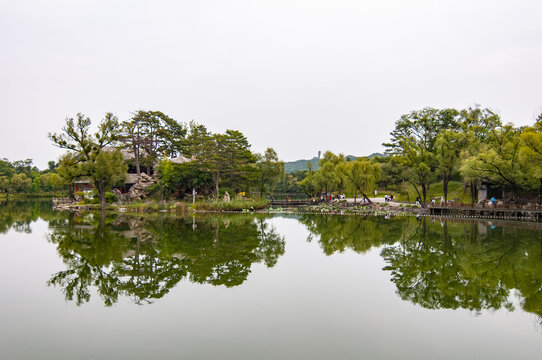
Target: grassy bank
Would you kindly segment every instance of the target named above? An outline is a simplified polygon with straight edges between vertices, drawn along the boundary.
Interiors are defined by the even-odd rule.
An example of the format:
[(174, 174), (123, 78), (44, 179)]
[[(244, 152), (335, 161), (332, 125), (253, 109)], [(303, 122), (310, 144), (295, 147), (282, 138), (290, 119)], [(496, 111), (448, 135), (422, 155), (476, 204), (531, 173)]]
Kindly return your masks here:
[[(265, 209), (271, 204), (267, 199), (259, 200), (233, 200), (229, 202), (219, 201), (206, 202), (202, 201), (195, 204), (186, 202), (172, 201), (167, 201), (163, 202), (156, 200), (147, 199), (147, 200), (136, 201), (124, 204), (111, 203), (106, 205), (106, 210), (111, 211), (144, 213), (161, 212), (180, 213), (185, 214), (194, 211), (198, 211), (202, 212), (209, 211), (234, 211), (238, 212), (247, 211), (255, 211)], [(68, 204), (66, 209), (81, 210), (100, 210), (100, 205), (92, 202), (82, 201), (76, 204)]]
[[(450, 181), (448, 185), (448, 201), (458, 197), (458, 202), (467, 204), (471, 203), (471, 198), (469, 190), (463, 192), (463, 182), (455, 181)], [(409, 202), (414, 203), (418, 195), (414, 187), (410, 184), (408, 184), (405, 192), (400, 193), (396, 191), (379, 190), (379, 195), (384, 196), (384, 194), (393, 195), (396, 200), (403, 202)], [(427, 201), (429, 202), (431, 198), (443, 196), (443, 189), (442, 182), (441, 182), (431, 184), (431, 185), (427, 194)]]
[(270, 203), (267, 199), (261, 199), (259, 200), (233, 200), (229, 202), (220, 201), (206, 202), (198, 202), (192, 205), (192, 208), (197, 211), (233, 211), (260, 210), (268, 207)]

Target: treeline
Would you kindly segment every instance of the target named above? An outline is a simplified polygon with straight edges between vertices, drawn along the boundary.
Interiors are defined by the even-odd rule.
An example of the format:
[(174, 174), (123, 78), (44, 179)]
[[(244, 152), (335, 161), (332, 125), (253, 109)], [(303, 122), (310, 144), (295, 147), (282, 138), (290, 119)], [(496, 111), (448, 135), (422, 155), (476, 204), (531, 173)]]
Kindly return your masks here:
[(522, 195), (539, 200), (542, 193), (542, 113), (532, 126), (515, 127), (511, 124), (503, 124), (499, 115), (487, 108), (472, 107), (464, 110), (426, 108), (403, 115), (396, 123), (389, 142), (382, 144), (387, 148), (386, 156), (371, 159), (361, 158), (351, 161), (341, 154), (326, 153), (320, 162), (321, 168), (317, 171), (308, 170), (299, 184), (308, 196), (315, 196), (321, 192), (334, 192), (366, 195), (376, 189), (392, 189), (405, 193), (405, 184), (411, 185), (425, 206), (430, 187), (441, 181), (444, 201), (448, 201), (448, 185), (452, 180), (464, 182), (464, 191), (469, 191), (472, 203), (476, 202), (480, 183), (485, 182), (502, 191), (504, 201), (521, 201)]
[(6, 197), (23, 194), (28, 195), (36, 195), (58, 191), (64, 188), (61, 180), (56, 171), (57, 165), (53, 160), (48, 163), (48, 169), (40, 171), (37, 167), (33, 166), (33, 162), (31, 159), (12, 161), (5, 158), (0, 160), (0, 192)]
[(310, 165), (308, 170), (287, 174), (275, 150), (269, 148), (262, 154), (252, 153), (250, 144), (244, 134), (236, 130), (227, 130), (223, 133), (213, 133), (202, 124), (180, 122), (159, 111), (136, 111), (128, 121), (121, 122), (112, 113), (107, 113), (94, 132), (90, 132), (91, 120), (82, 114), (67, 119), (61, 132), (48, 134), (53, 144), (67, 151), (60, 159), (58, 164), (50, 161), (48, 170), (40, 171), (32, 166), (31, 160), (11, 162), (4, 160), (0, 163), (0, 191), (6, 194), (54, 191), (63, 188), (73, 195), (75, 182), (83, 179), (92, 182), (103, 206), (105, 203), (105, 192), (113, 186), (124, 184), (127, 172), (154, 174), (156, 183), (152, 190), (162, 199), (169, 197), (182, 198), (194, 189), (200, 194), (219, 199), (227, 190), (232, 196), (239, 193), (261, 197), (275, 193), (304, 193), (310, 197), (317, 197), (324, 193), (344, 193), (368, 198), (375, 189), (405, 193), (410, 186), (425, 205), (430, 187), (441, 182), (444, 201), (448, 200), (448, 186), (451, 181), (462, 183), (472, 202), (476, 202), (480, 185), (485, 183), (502, 192), (504, 201), (539, 200), (542, 192), (542, 113), (532, 126), (515, 127), (511, 124), (503, 124), (499, 115), (487, 108), (472, 107), (464, 110), (426, 108), (403, 115), (396, 122), (389, 141), (383, 145), (388, 149), (383, 157), (349, 159), (341, 154), (326, 152), (320, 162), (320, 169), (316, 172)]
[(157, 182), (154, 189), (163, 198), (170, 196), (181, 198), (193, 188), (201, 194), (213, 194), (216, 199), (225, 191), (229, 191), (233, 194), (244, 193), (256, 193), (261, 195), (272, 190), (284, 174), (284, 166), (273, 149), (269, 148), (262, 154), (252, 153), (248, 139), (240, 132), (235, 130), (228, 130), (223, 133), (212, 133), (203, 125), (193, 122), (186, 124), (178, 121), (159, 111), (138, 111), (128, 121), (120, 122), (112, 113), (107, 113), (94, 134), (90, 132), (91, 120), (82, 114), (77, 114), (76, 118), (68, 118), (61, 132), (48, 134), (54, 145), (69, 151), (61, 157), (58, 172), (64, 184), (73, 192), (75, 180), (86, 179), (92, 182), (98, 194), (102, 207), (105, 206), (105, 193), (111, 186), (123, 184), (129, 166), (133, 168), (135, 173), (139, 174), (144, 171), (149, 175), (155, 171)]
[(521, 195), (535, 194), (539, 197), (542, 190), (542, 114), (538, 118), (533, 126), (515, 127), (511, 124), (503, 124), (499, 115), (489, 109), (474, 107), (463, 110), (427, 108), (404, 115), (397, 121), (389, 143), (384, 144), (390, 157), (388, 163), (387, 174), (391, 181), (405, 180), (411, 184), (425, 204), (429, 188), (437, 179), (442, 182), (444, 199), (447, 200), (449, 182), (454, 178), (463, 181), (470, 191), (471, 201), (476, 203), (479, 186), (484, 181), (510, 195), (508, 199), (503, 196), (503, 201), (509, 200), (518, 201)]

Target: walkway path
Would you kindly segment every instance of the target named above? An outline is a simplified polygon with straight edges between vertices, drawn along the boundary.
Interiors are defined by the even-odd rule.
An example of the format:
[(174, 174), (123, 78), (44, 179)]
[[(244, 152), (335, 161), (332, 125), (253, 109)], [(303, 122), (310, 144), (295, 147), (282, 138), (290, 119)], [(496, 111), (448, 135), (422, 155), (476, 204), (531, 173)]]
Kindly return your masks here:
[[(374, 198), (369, 198), (372, 202), (377, 203), (385, 203), (385, 201), (384, 197), (372, 197)], [(390, 201), (392, 202), (389, 202), (390, 206), (398, 207), (402, 204), (404, 205), (408, 205), (408, 203), (403, 203), (394, 201)], [(346, 199), (348, 203), (354, 203), (354, 198), (348, 198)], [(360, 204), (361, 200), (359, 197), (356, 202)]]

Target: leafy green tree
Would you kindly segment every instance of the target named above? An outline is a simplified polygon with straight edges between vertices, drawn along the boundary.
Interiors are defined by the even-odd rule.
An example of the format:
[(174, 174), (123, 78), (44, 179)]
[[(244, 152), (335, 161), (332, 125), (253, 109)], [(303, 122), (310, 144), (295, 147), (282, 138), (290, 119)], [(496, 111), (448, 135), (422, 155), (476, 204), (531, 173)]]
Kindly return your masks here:
[(306, 178), (309, 171), (305, 170), (303, 171), (299, 171), (291, 173), (283, 173), (278, 184), (277, 184), (275, 188), (275, 192), (282, 193), (304, 193), (305, 191), (300, 187), (299, 183)]
[(371, 161), (364, 158), (358, 158), (355, 160), (348, 163), (345, 174), (351, 188), (354, 190), (355, 194), (361, 194), (366, 201), (371, 202), (367, 194), (371, 192), (375, 188), (381, 173), (379, 165)]
[(284, 174), (284, 162), (280, 161), (277, 154), (275, 150), (271, 148), (267, 148), (264, 154), (260, 155), (259, 153), (257, 156), (257, 161), (256, 165), (258, 169), (259, 178), (258, 179), (258, 189), (261, 198), (263, 193), (267, 191), (271, 191), (276, 184), (278, 184)]
[(457, 129), (459, 126), (458, 118), (459, 112), (453, 109), (445, 109), (441, 110), (432, 108), (425, 108), (419, 111), (414, 111), (401, 117), (395, 124), (395, 128), (391, 133), (391, 142), (383, 144), (387, 149), (388, 154), (396, 157), (405, 170), (406, 179), (412, 184), (422, 201), (424, 207), (426, 203), (427, 191), (436, 178), (438, 163), (436, 158), (435, 149), (436, 141), (439, 134), (443, 131)]
[(59, 161), (59, 165), (57, 169), (58, 179), (57, 179), (60, 186), (68, 188), (68, 195), (70, 199), (74, 200), (75, 198), (74, 191), (75, 193), (75, 188), (74, 184), (76, 180), (86, 175), (82, 169), (82, 165), (77, 159), (76, 155), (72, 153), (65, 153), (60, 157)]
[(206, 129), (203, 125), (199, 125), (192, 122), (190, 125), (190, 132), (187, 138), (188, 149), (188, 153), (192, 158), (195, 163), (199, 164), (199, 168), (213, 174), (215, 186), (216, 198), (218, 199), (220, 195), (220, 184), (221, 182), (235, 190), (240, 190), (244, 187), (255, 181), (257, 174), (256, 161), (256, 157), (250, 150), (250, 145), (247, 139), (241, 132), (233, 130), (228, 130), (223, 134), (213, 134)]
[(342, 193), (348, 188), (348, 181), (344, 173), (347, 171), (346, 159), (343, 154), (336, 155), (330, 151), (326, 151), (319, 162), (320, 168), (318, 172), (319, 177), (323, 186), (326, 190), (326, 192), (331, 192), (335, 190)]
[(0, 175), (0, 191), (9, 198), (9, 195), (11, 191), (10, 180), (10, 178), (9, 177), (4, 175)]
[(5, 176), (8, 178), (9, 178), (15, 173), (15, 169), (13, 165), (9, 160), (4, 158), (0, 160), (0, 176)]
[[(498, 115), (489, 109), (476, 106), (460, 111), (461, 132), (466, 139), (466, 145), (461, 155), (461, 166), (466, 159), (478, 155), (482, 147), (486, 146), (490, 139), (492, 133), (503, 125)], [(461, 175), (470, 188), (471, 200), (473, 204), (477, 201), (478, 187), (480, 182), (484, 180), (483, 175), (474, 171), (470, 172), (462, 171)]]
[(128, 121), (122, 122), (122, 131), (120, 135), (120, 139), (133, 154), (134, 156), (134, 164), (136, 168), (136, 174), (139, 176), (141, 172), (141, 166), (142, 148), (144, 141), (145, 135), (142, 122), (142, 116), (135, 116)]
[(445, 130), (438, 134), (435, 144), (435, 148), (437, 164), (437, 171), (442, 177), (444, 201), (447, 202), (448, 194), (448, 185), (454, 171), (456, 171), (459, 165), (461, 153), (467, 145), (467, 140), (463, 133), (458, 132), (454, 130)]
[(207, 171), (201, 170), (199, 164), (191, 162), (179, 164), (174, 164), (174, 172), (173, 181), (178, 198), (183, 198), (186, 193), (191, 193), (192, 189), (196, 190), (200, 194), (210, 194), (213, 190), (213, 186), (214, 184), (212, 174)]
[(12, 165), (17, 173), (23, 173), (27, 176), (31, 178), (33, 178), (33, 173), (35, 173), (39, 172), (39, 169), (32, 165), (34, 160), (30, 159), (24, 159), (26, 160), (21, 160), (13, 161)]
[(304, 179), (299, 182), (300, 187), (307, 196), (311, 197), (315, 197), (319, 195), (323, 189), (321, 179), (320, 181), (320, 176), (319, 172), (309, 171), (307, 175)]
[(248, 190), (252, 184), (256, 182), (258, 175), (258, 171), (256, 164), (257, 159), (250, 149), (250, 144), (245, 136), (240, 132), (236, 130), (226, 130), (225, 134), (215, 134), (217, 141), (219, 152), (226, 161), (226, 165), (223, 171), (225, 185), (237, 192)]
[(42, 177), (38, 176), (32, 180), (31, 189), (31, 190), (33, 193), (37, 193), (41, 190), (42, 184), (40, 178)]
[(54, 172), (57, 169), (59, 165), (54, 161), (48, 161), (48, 169), (46, 169), (50, 172)]
[(119, 185), (124, 182), (127, 169), (122, 155), (119, 150), (113, 151), (115, 152), (102, 151), (95, 157), (93, 162), (89, 162), (84, 165), (85, 173), (89, 174), (98, 193), (102, 210), (105, 209), (106, 203), (106, 199), (105, 195), (112, 185)]
[(30, 192), (32, 184), (32, 181), (27, 175), (23, 173), (19, 173), (12, 176), (10, 180), (10, 185), (9, 185), (12, 193), (25, 193)]
[(523, 166), (529, 173), (529, 178), (533, 179), (532, 187), (538, 190), (539, 194), (542, 194), (542, 114), (541, 114), (538, 121), (532, 127), (526, 127), (521, 135), (522, 142), (520, 148), (520, 160)]
[(49, 137), (55, 146), (70, 151), (71, 155), (64, 157), (61, 165), (64, 169), (58, 171), (66, 180), (71, 181), (70, 186), (75, 179), (87, 177), (91, 179), (98, 190), (102, 211), (105, 207), (105, 192), (108, 187), (120, 181), (125, 170), (122, 159), (122, 155), (117, 151), (112, 153), (104, 151), (104, 147), (114, 144), (118, 139), (120, 130), (117, 117), (110, 113), (106, 113), (105, 117), (98, 126), (98, 131), (94, 134), (90, 133), (91, 119), (78, 112), (76, 118), (67, 118), (61, 133), (49, 133)]
[(172, 157), (183, 153), (185, 148), (185, 139), (187, 132), (187, 127), (160, 111), (146, 111), (140, 110), (135, 113), (130, 121), (123, 123), (123, 140), (134, 154), (136, 169), (140, 167), (141, 156), (144, 151), (144, 163), (146, 164), (148, 173), (150, 172), (150, 168), (165, 154)]
[(58, 190), (62, 188), (60, 176), (56, 173), (48, 172), (46, 172), (39, 176), (40, 185), (42, 190), (48, 192)]
[(175, 170), (174, 165), (170, 160), (165, 159), (160, 162), (158, 169), (158, 178), (157, 185), (159, 186), (161, 195), (161, 201), (164, 201), (164, 198), (169, 195), (174, 191), (175, 187)]
[(496, 184), (517, 194), (531, 182), (526, 175), (528, 173), (519, 160), (521, 143), (521, 137), (522, 129), (515, 128), (509, 124), (491, 132), (488, 142), (481, 147), (478, 155), (466, 159), (460, 170), (465, 178), (477, 177), (487, 178)]

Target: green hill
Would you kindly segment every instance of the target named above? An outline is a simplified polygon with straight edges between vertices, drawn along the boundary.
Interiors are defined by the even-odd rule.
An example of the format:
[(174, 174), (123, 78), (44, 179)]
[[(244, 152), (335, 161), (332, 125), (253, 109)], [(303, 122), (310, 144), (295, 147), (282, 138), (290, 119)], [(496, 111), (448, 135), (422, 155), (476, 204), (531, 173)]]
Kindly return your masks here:
[[(303, 159), (289, 162), (285, 162), (285, 173), (291, 173), (299, 171), (308, 170), (307, 163), (311, 163), (315, 171), (319, 169), (318, 163), (320, 159), (317, 157), (307, 160)], [(372, 158), (380, 156), (381, 157), (385, 155), (378, 153), (373, 153), (366, 158)], [(346, 157), (351, 160), (354, 160), (358, 157), (349, 155)]]
[(303, 160), (298, 160), (290, 162), (285, 162), (285, 172), (287, 173), (291, 173), (299, 171), (308, 170), (307, 163), (311, 163), (313, 167), (314, 171), (319, 169), (319, 167), (318, 163), (320, 159), (318, 157), (314, 157), (313, 159), (307, 160), (301, 159)]

